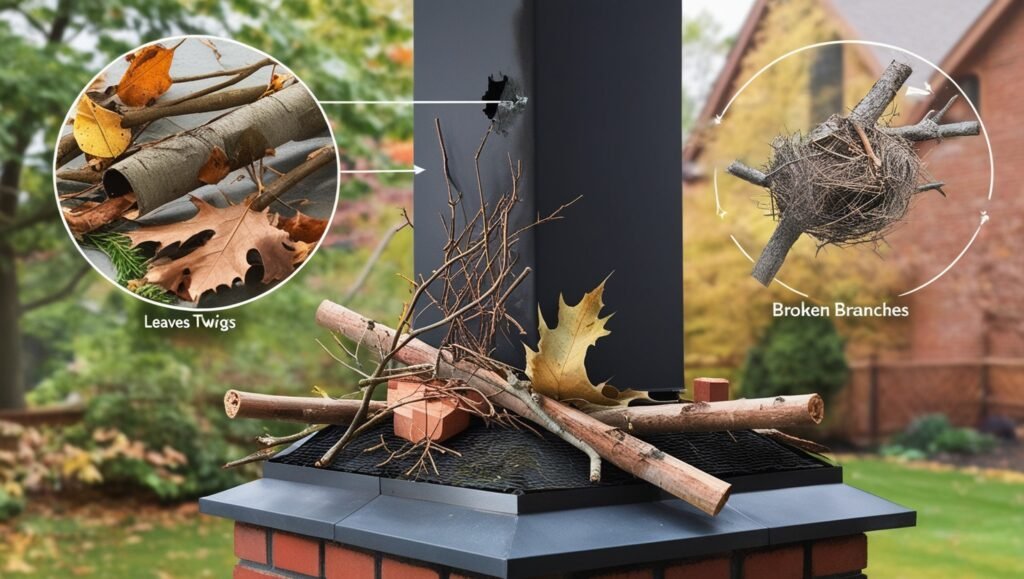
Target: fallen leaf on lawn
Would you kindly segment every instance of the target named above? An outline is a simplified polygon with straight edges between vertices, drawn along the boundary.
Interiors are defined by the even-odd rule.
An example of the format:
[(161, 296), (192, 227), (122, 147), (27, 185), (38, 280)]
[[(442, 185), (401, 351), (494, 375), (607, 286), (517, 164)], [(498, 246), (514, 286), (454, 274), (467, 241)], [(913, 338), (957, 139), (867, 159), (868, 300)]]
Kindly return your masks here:
[(130, 65), (118, 84), (117, 95), (126, 105), (137, 107), (146, 105), (166, 92), (172, 84), (170, 69), (173, 59), (175, 48), (167, 48), (157, 44), (144, 47), (129, 57)]
[(10, 551), (3, 569), (6, 573), (29, 574), (34, 573), (35, 569), (25, 560), (27, 555), (28, 549), (33, 540), (33, 536), (30, 532), (25, 534), (15, 533), (8, 538), (8, 547)]
[(128, 233), (133, 246), (148, 242), (156, 242), (160, 248), (185, 242), (204, 232), (214, 233), (202, 246), (189, 253), (175, 259), (159, 259), (152, 262), (144, 280), (157, 284), (187, 300), (195, 302), (207, 291), (215, 291), (222, 286), (232, 286), (236, 280), (243, 280), (250, 267), (247, 257), (249, 250), (255, 250), (260, 256), (264, 271), (262, 282), (268, 283), (285, 278), (293, 272), (293, 245), (286, 232), (275, 226), (276, 217), (267, 211), (257, 212), (242, 204), (219, 208), (194, 197), (190, 199), (199, 212), (187, 221), (142, 228)]
[(71, 210), (65, 209), (64, 216), (73, 234), (79, 238), (119, 218), (132, 208), (136, 202), (134, 193), (118, 197), (110, 198), (98, 204), (84, 204)]
[(297, 211), (295, 217), (286, 217), (279, 220), (278, 226), (287, 232), (292, 240), (315, 244), (322, 238), (327, 226), (327, 220), (313, 218)]
[(231, 172), (230, 164), (224, 151), (219, 147), (215, 147), (198, 173), (198, 180), (203, 183), (213, 185), (218, 183)]
[(647, 393), (633, 390), (620, 391), (606, 383), (596, 385), (592, 384), (586, 372), (585, 359), (587, 351), (599, 339), (610, 334), (605, 325), (611, 315), (601, 318), (600, 313), (604, 305), (602, 298), (605, 281), (592, 291), (587, 293), (576, 306), (568, 306), (560, 294), (557, 327), (551, 329), (538, 309), (540, 338), (537, 352), (526, 346), (526, 372), (537, 392), (557, 400), (580, 401), (603, 406), (624, 405), (633, 399), (647, 398)]
[(115, 112), (106, 109), (98, 105), (88, 96), (83, 96), (79, 101), (73, 127), (73, 134), (76, 142), (84, 153), (97, 157), (110, 158), (116, 157), (125, 151), (131, 142), (131, 130), (121, 127), (122, 116)]

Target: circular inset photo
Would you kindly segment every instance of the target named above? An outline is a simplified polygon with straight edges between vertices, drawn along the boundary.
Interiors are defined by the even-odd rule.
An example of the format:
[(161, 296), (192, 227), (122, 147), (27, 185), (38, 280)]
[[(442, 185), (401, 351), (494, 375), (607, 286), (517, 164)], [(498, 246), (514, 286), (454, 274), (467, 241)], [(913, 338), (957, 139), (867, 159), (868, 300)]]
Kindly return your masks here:
[(54, 176), (57, 198), (66, 227), (86, 259), (109, 280), (140, 299), (180, 308), (220, 309), (246, 303), (285, 282), (311, 257), (327, 230), (338, 199), (339, 163), (332, 130), (315, 96), (287, 68), (268, 55), (232, 40), (202, 36), (163, 39), (139, 48), (110, 64), (84, 89), (70, 109), (56, 147)]

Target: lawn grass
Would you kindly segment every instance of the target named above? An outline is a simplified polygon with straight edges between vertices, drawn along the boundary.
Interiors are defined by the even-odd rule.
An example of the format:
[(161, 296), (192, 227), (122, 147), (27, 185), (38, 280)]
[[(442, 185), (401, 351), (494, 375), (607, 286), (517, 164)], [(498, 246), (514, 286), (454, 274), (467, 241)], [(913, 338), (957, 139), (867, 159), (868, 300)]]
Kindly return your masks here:
[(918, 526), (914, 528), (880, 531), (869, 535), (869, 567), (866, 574), (873, 579), (1010, 578), (1024, 578), (1024, 477), (964, 472), (922, 464), (901, 464), (874, 458), (846, 458), (841, 461), (848, 484), (917, 510)]
[[(1024, 475), (1005, 477), (941, 469), (926, 465), (901, 464), (874, 458), (846, 457), (842, 458), (847, 483), (918, 511), (918, 527), (871, 533), (867, 575), (873, 579), (1024, 578)], [(197, 514), (194, 503), (173, 509), (112, 503), (83, 506), (41, 506), (38, 500), (29, 512), (0, 527), (4, 540), (0, 548), (0, 577), (156, 578), (230, 577), (235, 560), (232, 547), (232, 522)]]
[(236, 561), (233, 552), (233, 522), (198, 514), (193, 503), (174, 508), (144, 507), (133, 509), (103, 507), (79, 509), (51, 509), (34, 507), (3, 528), (5, 542), (0, 548), (0, 576), (43, 578), (68, 577), (117, 579), (125, 578), (138, 579), (217, 578), (230, 577)]

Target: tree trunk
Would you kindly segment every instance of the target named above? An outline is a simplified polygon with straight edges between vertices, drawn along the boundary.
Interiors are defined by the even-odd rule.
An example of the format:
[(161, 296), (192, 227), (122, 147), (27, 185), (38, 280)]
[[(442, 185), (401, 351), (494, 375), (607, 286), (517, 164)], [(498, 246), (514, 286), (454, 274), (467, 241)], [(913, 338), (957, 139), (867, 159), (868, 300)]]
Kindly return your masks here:
[[(0, 369), (4, 372), (0, 376), (0, 409), (20, 409), (25, 407), (25, 390), (20, 329), (20, 302), (18, 292), (17, 259), (14, 249), (6, 235), (0, 238)], [(0, 176), (0, 214), (5, 221), (13, 222), (17, 214), (18, 200), (22, 167), (22, 159), (29, 142), (29, 138), (21, 137), (15, 145), (15, 157), (4, 162)]]
[[(603, 459), (683, 500), (710, 515), (717, 515), (725, 504), (731, 492), (731, 485), (663, 452), (619, 429), (606, 425), (584, 413), (543, 396), (538, 396), (545, 412), (568, 432), (598, 452)], [(505, 379), (493, 372), (467, 362), (452, 363), (449, 356), (420, 340), (413, 339), (398, 351), (394, 359), (408, 365), (432, 364), (437, 362), (439, 377), (461, 381), (478, 390), (495, 404), (540, 424), (544, 422), (524, 401), (507, 391), (509, 387)], [(350, 309), (325, 300), (317, 310), (317, 324), (353, 339), (375, 344), (390, 344), (395, 330), (363, 317)]]

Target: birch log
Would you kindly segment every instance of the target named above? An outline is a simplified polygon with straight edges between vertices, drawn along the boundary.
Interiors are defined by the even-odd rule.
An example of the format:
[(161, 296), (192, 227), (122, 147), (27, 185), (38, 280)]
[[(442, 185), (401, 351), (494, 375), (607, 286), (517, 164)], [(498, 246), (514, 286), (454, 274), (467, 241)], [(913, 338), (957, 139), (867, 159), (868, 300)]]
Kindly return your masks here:
[[(683, 500), (710, 515), (717, 515), (729, 497), (731, 485), (663, 452), (617, 428), (611, 427), (582, 412), (545, 397), (540, 397), (546, 413), (572, 434), (596, 450), (603, 459)], [(466, 362), (452, 363), (449, 356), (420, 340), (412, 340), (395, 355), (396, 360), (408, 365), (431, 364), (438, 362), (438, 375), (448, 379), (459, 380), (477, 389), (497, 405), (538, 423), (542, 421), (523, 401), (507, 391), (507, 382), (500, 375)], [(317, 324), (374, 348), (381, 344), (390, 344), (394, 333), (393, 329), (368, 319), (349, 309), (325, 300), (316, 311)]]
[[(320, 397), (306, 397), (271, 395), (233, 390), (229, 390), (224, 397), (225, 412), (229, 418), (244, 418), (274, 420), (307, 424), (348, 424), (356, 414), (360, 404), (360, 400), (342, 400)], [(375, 401), (371, 403), (371, 414), (387, 409), (386, 403)]]
[[(601, 410), (588, 414), (604, 423), (637, 435), (688, 432), (705, 432), (789, 428), (819, 425), (824, 415), (824, 403), (818, 394), (750, 399), (703, 403), (662, 404)], [(355, 399), (337, 399), (259, 394), (230, 389), (224, 398), (225, 411), (230, 418), (268, 419), (309, 424), (325, 424), (346, 425), (350, 423), (362, 401)], [(370, 408), (371, 414), (384, 410), (386, 403), (373, 401)]]
[(197, 175), (217, 147), (227, 155), (231, 169), (239, 168), (265, 156), (270, 150), (287, 142), (311, 138), (327, 130), (327, 125), (313, 96), (302, 85), (296, 84), (237, 109), (214, 121), (147, 147), (104, 172), (103, 185), (109, 196), (117, 196), (135, 191), (139, 202), (140, 215), (144, 215), (202, 185)]

